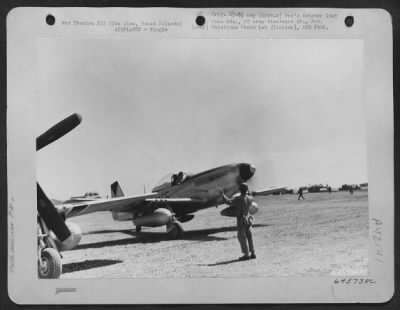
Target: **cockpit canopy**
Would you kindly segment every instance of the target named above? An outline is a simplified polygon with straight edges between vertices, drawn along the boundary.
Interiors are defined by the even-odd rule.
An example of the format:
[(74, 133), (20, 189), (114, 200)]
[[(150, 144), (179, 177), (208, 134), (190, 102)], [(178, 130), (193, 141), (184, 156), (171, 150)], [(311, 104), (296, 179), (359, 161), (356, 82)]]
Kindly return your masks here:
[(183, 172), (184, 171), (180, 171), (180, 172), (173, 174), (172, 173), (171, 180), (171, 184), (172, 186), (181, 184), (185, 181), (188, 176), (188, 174)]
[(153, 192), (157, 192), (164, 188), (177, 185), (184, 183), (190, 175), (192, 174), (181, 171), (180, 172), (174, 173), (169, 173), (160, 180), (152, 190)]

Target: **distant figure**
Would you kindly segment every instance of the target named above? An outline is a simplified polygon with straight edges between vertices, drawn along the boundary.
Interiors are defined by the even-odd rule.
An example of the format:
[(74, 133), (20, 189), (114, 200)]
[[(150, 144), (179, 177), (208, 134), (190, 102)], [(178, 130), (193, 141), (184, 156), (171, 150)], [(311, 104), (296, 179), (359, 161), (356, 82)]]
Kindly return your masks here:
[(177, 174), (173, 174), (171, 178), (171, 184), (172, 186), (177, 184), (178, 182), (178, 176)]
[(299, 194), (298, 199), (299, 201), (300, 199), (301, 197), (303, 201), (304, 199), (305, 201), (305, 199), (303, 195), (303, 189), (301, 186), (298, 191), (298, 196)]
[(349, 189), (350, 194), (353, 195), (353, 186), (350, 186)]
[(331, 186), (328, 186), (328, 192), (331, 193), (332, 191), (332, 190)]
[(183, 183), (183, 182), (185, 178), (185, 176), (183, 172), (181, 171), (177, 174), (173, 174), (171, 178), (171, 185), (178, 185), (182, 183)]
[(238, 233), (237, 237), (241, 247), (241, 250), (244, 255), (238, 258), (240, 261), (252, 259), (256, 258), (251, 230), (253, 219), (251, 215), (249, 215), (249, 209), (252, 204), (252, 197), (248, 195), (248, 185), (245, 183), (241, 183), (239, 186), (240, 196), (236, 197), (232, 199), (227, 198), (221, 190), (221, 192), (224, 202), (232, 206), (236, 206), (236, 210)]

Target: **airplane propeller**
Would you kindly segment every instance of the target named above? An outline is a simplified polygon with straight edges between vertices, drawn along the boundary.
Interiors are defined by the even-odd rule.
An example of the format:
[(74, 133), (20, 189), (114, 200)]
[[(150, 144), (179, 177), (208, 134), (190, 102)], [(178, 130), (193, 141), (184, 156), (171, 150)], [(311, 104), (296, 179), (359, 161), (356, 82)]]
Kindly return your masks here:
[[(55, 207), (37, 182), (37, 209), (39, 214), (49, 229), (53, 231), (57, 238), (62, 242), (71, 236), (70, 230), (63, 219), (57, 211)], [(56, 124), (41, 135), (36, 140), (36, 149), (37, 151), (59, 139), (80, 124), (82, 119), (80, 115), (75, 113)]]
[(55, 125), (39, 136), (36, 140), (36, 149), (37, 151), (50, 144), (57, 140), (66, 134), (79, 125), (82, 119), (79, 114), (75, 113), (66, 118)]
[(256, 190), (257, 178), (256, 174), (254, 175), (248, 180), (246, 182), (248, 185), (250, 191)]

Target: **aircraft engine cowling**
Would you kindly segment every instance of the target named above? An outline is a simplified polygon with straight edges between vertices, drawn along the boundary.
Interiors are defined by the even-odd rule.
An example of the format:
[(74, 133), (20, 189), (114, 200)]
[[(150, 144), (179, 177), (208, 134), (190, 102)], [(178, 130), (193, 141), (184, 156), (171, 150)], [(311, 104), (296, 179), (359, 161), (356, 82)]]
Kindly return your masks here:
[(157, 227), (166, 225), (172, 221), (172, 214), (170, 210), (165, 208), (159, 208), (155, 210), (154, 209), (153, 213), (146, 215), (133, 219), (133, 223), (137, 226)]
[(56, 243), (59, 250), (59, 251), (63, 251), (70, 250), (74, 248), (78, 245), (80, 241), (82, 236), (82, 232), (80, 227), (76, 224), (71, 222), (66, 222), (66, 224), (71, 233), (71, 234), (68, 238), (61, 242), (55, 235), (51, 230), (50, 235), (50, 236)]

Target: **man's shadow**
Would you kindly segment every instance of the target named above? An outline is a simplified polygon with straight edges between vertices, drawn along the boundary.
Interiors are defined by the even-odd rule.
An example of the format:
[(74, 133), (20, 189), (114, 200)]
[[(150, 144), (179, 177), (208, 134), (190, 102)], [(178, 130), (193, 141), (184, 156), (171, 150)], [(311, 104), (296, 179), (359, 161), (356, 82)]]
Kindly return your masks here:
[(231, 260), (224, 261), (208, 264), (199, 264), (199, 266), (208, 266), (208, 267), (224, 265), (240, 262), (242, 262), (238, 259), (235, 259)]

